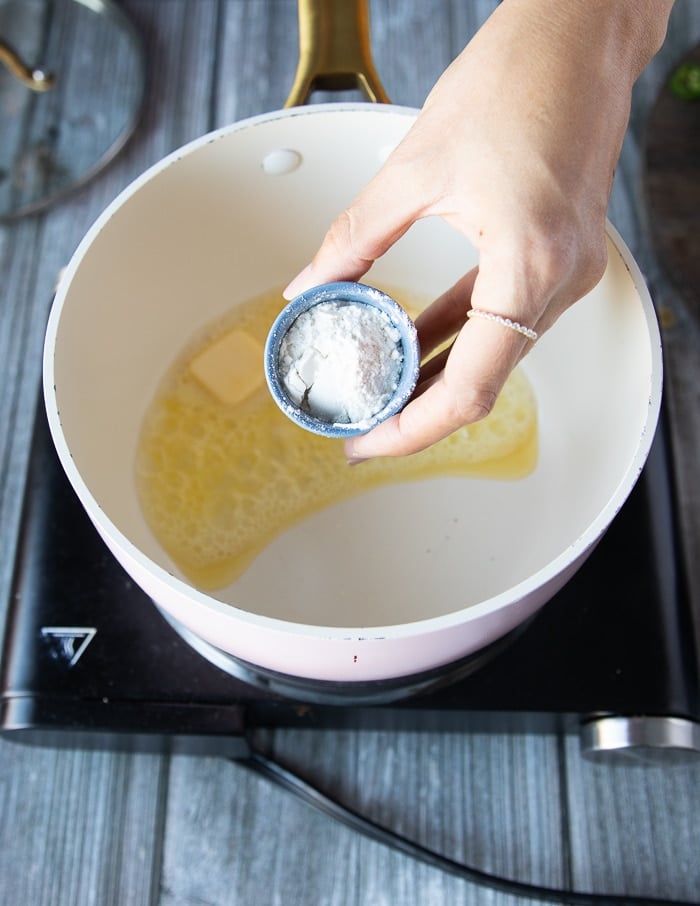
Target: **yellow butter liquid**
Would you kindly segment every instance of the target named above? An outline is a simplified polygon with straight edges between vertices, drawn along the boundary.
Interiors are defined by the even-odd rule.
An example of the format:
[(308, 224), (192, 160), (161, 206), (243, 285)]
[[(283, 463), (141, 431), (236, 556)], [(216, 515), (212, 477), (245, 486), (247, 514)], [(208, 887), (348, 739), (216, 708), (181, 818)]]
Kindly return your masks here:
[[(520, 369), (512, 374), (490, 415), (479, 423), (465, 427), (429, 449), (409, 457), (371, 460), (354, 467), (347, 466), (342, 441), (309, 434), (286, 418), (271, 399), (265, 382), (248, 398), (232, 406), (220, 402), (195, 380), (188, 368), (191, 360), (228, 331), (239, 328), (264, 344), (270, 325), (285, 302), (277, 291), (246, 302), (189, 344), (167, 372), (146, 414), (138, 446), (136, 468), (138, 492), (145, 517), (159, 542), (190, 582), (206, 591), (224, 587), (240, 576), (255, 556), (277, 535), (323, 508), (381, 485), (451, 475), (514, 479), (530, 474), (537, 460), (537, 409), (531, 386)], [(388, 289), (411, 313), (422, 306), (411, 305), (406, 293)]]

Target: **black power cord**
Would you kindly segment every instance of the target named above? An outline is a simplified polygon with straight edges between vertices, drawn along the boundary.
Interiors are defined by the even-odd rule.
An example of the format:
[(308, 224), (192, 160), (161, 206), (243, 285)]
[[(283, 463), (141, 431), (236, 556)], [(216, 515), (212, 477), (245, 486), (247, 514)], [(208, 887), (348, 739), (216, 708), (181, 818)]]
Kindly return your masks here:
[(259, 751), (252, 749), (245, 758), (231, 760), (288, 792), (320, 812), (370, 839), (383, 844), (416, 860), (478, 886), (521, 897), (570, 906), (700, 906), (691, 902), (627, 895), (589, 893), (550, 888), (501, 877), (455, 861), (406, 838), (379, 824), (331, 798), (293, 772), (285, 768)]

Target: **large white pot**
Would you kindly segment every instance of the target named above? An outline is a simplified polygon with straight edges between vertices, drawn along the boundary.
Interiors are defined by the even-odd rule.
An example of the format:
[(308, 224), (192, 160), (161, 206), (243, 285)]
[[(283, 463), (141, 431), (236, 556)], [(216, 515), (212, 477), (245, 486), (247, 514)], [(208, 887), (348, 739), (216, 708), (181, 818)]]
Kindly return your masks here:
[[(523, 365), (538, 400), (540, 441), (538, 464), (530, 476), (517, 481), (448, 477), (381, 489), (332, 507), (284, 533), (264, 550), (241, 579), (219, 594), (203, 594), (182, 578), (151, 533), (143, 517), (135, 489), (134, 460), (142, 416), (160, 378), (192, 334), (240, 302), (283, 284), (311, 257), (329, 223), (371, 177), (414, 120), (416, 111), (390, 105), (320, 105), (277, 112), (243, 121), (195, 141), (151, 168), (111, 204), (82, 241), (60, 284), (48, 324), (44, 371), (46, 405), (53, 438), (65, 471), (94, 524), (118, 560), (161, 609), (201, 639), (255, 666), (304, 679), (353, 683), (407, 677), (450, 664), (504, 636), (549, 600), (583, 562), (628, 496), (644, 464), (657, 425), (662, 383), (661, 344), (653, 307), (637, 266), (613, 228), (609, 229), (609, 265), (601, 282), (539, 341)], [(367, 280), (435, 296), (477, 261), (473, 248), (439, 220), (420, 222), (374, 267)], [(297, 162), (288, 172), (277, 173), (279, 160)]]

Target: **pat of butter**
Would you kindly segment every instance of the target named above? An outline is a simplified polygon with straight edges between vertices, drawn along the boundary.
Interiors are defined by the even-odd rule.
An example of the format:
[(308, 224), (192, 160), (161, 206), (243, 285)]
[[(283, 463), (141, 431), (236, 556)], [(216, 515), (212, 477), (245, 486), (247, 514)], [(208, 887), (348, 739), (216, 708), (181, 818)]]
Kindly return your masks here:
[(264, 382), (263, 359), (263, 347), (251, 336), (242, 330), (231, 330), (190, 361), (189, 370), (202, 386), (222, 403), (233, 406), (250, 396)]

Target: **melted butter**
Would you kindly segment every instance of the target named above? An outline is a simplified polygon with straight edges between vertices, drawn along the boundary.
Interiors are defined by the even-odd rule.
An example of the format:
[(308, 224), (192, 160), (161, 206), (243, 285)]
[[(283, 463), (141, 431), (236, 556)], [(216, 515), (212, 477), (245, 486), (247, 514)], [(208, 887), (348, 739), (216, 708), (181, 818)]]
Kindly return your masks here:
[[(143, 423), (136, 459), (137, 487), (145, 517), (160, 544), (191, 582), (205, 591), (225, 587), (241, 575), (257, 554), (278, 535), (323, 508), (382, 485), (456, 475), (505, 479), (522, 478), (533, 470), (537, 457), (537, 409), (531, 386), (520, 369), (513, 372), (490, 415), (479, 423), (465, 427), (429, 449), (409, 457), (371, 460), (352, 468), (346, 464), (342, 441), (312, 435), (290, 422), (275, 405), (265, 384), (232, 406), (204, 388), (193, 373), (190, 364), (232, 330), (242, 330), (263, 346), (269, 327), (284, 303), (279, 293), (270, 293), (237, 306), (226, 318), (192, 341), (170, 368), (153, 398)], [(387, 289), (413, 314), (423, 305), (412, 305), (406, 294)]]

